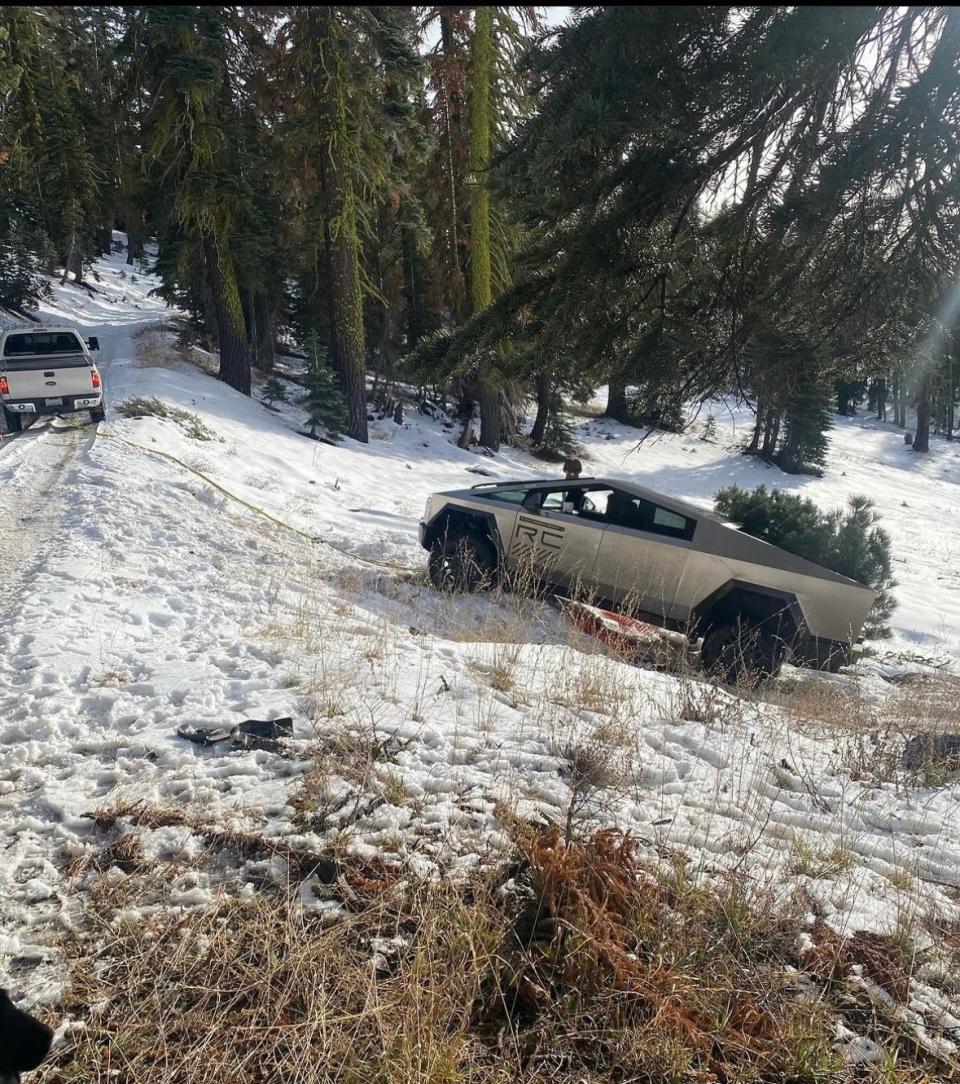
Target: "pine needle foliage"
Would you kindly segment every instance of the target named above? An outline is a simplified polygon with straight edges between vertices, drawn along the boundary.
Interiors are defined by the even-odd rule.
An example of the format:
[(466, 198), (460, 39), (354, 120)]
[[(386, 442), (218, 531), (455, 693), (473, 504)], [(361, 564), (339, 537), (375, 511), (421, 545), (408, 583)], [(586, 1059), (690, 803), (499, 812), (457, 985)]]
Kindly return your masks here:
[(823, 512), (809, 499), (761, 486), (750, 492), (734, 486), (718, 491), (715, 500), (715, 511), (726, 519), (739, 524), (744, 532), (873, 588), (878, 594), (867, 620), (866, 635), (876, 638), (890, 635), (887, 623), (897, 606), (892, 590), (896, 585), (892, 569), (892, 547), (889, 535), (880, 525), (880, 516), (872, 501), (862, 496), (851, 496), (846, 507)]
[(348, 422), (346, 406), (336, 375), (330, 366), (315, 334), (308, 342), (308, 365), (306, 374), (307, 392), (301, 401), (308, 411), (310, 436), (318, 440), (321, 430), (329, 439), (337, 439), (346, 431)]

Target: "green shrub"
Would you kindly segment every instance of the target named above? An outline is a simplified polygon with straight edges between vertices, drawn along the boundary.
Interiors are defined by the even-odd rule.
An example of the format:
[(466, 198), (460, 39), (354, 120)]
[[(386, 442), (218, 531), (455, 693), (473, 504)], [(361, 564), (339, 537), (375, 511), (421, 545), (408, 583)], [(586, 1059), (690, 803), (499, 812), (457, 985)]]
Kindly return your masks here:
[(272, 408), (275, 402), (286, 402), (287, 398), (286, 389), (283, 383), (275, 377), (270, 377), (264, 383), (262, 389), (262, 395), (264, 403), (268, 408)]
[(335, 439), (341, 436), (346, 429), (347, 421), (346, 405), (335, 374), (326, 361), (322, 348), (316, 335), (312, 333), (307, 343), (308, 363), (306, 378), (307, 391), (301, 402), (308, 412), (310, 436), (317, 440), (320, 428), (324, 430), (329, 439)]
[(866, 635), (873, 637), (890, 635), (886, 623), (897, 605), (893, 596), (892, 556), (889, 535), (879, 524), (879, 515), (871, 501), (863, 496), (850, 497), (847, 507), (823, 513), (811, 500), (776, 490), (768, 491), (762, 485), (752, 492), (734, 486), (721, 490), (715, 498), (715, 508), (718, 514), (741, 525), (742, 531), (876, 589), (878, 593), (865, 627)]
[(569, 416), (565, 413), (563, 401), (558, 395), (551, 400), (546, 424), (539, 450), (542, 456), (560, 460), (579, 451), (576, 441), (574, 427)]

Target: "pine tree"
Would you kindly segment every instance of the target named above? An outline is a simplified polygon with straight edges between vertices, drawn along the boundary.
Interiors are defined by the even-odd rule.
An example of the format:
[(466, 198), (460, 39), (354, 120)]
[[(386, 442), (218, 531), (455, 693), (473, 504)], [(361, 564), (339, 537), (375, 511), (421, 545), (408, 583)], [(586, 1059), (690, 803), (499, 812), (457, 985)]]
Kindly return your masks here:
[(271, 377), (264, 381), (262, 388), (262, 397), (265, 404), (271, 409), (276, 402), (286, 402), (287, 398), (286, 389), (283, 383), (275, 377)]
[(372, 291), (363, 263), (362, 236), (376, 218), (377, 202), (393, 187), (395, 158), (386, 145), (391, 126), (384, 124), (383, 102), (403, 97), (396, 86), (410, 80), (416, 67), (412, 46), (412, 24), (390, 8), (297, 7), (279, 37), (284, 46), (283, 76), (287, 92), (284, 97), (289, 150), (302, 170), (298, 183), (304, 235), (304, 305), (317, 316), (322, 303), (332, 359), (348, 411), (347, 433), (356, 440), (367, 441), (365, 296)]
[(317, 337), (313, 334), (308, 344), (307, 392), (302, 401), (309, 414), (309, 434), (314, 439), (319, 439), (319, 430), (323, 429), (327, 437), (335, 439), (347, 431), (349, 420), (348, 412), (336, 376), (328, 364)]
[(579, 450), (576, 440), (574, 428), (568, 415), (565, 411), (562, 399), (556, 395), (551, 398), (550, 405), (542, 438), (539, 442), (539, 448), (553, 457), (560, 458), (572, 455)]
[(142, 12), (142, 78), (151, 102), (143, 120), (144, 163), (147, 176), (147, 197), (159, 231), (161, 252), (158, 268), (176, 290), (202, 270), (209, 291), (220, 361), (220, 378), (243, 394), (250, 395), (250, 350), (233, 253), (236, 220), (244, 193), (236, 159), (236, 122), (231, 95), (228, 38), (224, 9), (181, 6), (145, 8)]
[[(476, 8), (471, 61), (470, 126), (470, 296), (472, 312), (481, 313), (492, 301), (490, 197), (486, 175), (491, 157), (491, 87), (493, 76), (493, 12), (491, 7)], [(499, 395), (487, 371), (489, 362), (483, 357), (478, 364), (476, 386), (481, 418), (480, 443), (493, 451), (499, 448), (501, 436)]]

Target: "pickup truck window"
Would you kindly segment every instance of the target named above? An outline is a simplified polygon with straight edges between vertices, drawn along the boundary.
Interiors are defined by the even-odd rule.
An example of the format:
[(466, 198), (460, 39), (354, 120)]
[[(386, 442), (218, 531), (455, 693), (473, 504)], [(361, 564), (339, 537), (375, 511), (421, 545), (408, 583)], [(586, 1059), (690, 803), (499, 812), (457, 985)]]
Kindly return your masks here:
[(77, 336), (69, 332), (41, 333), (37, 331), (20, 334), (12, 334), (7, 337), (4, 346), (3, 357), (17, 357), (27, 355), (82, 354), (83, 349), (82, 344)]

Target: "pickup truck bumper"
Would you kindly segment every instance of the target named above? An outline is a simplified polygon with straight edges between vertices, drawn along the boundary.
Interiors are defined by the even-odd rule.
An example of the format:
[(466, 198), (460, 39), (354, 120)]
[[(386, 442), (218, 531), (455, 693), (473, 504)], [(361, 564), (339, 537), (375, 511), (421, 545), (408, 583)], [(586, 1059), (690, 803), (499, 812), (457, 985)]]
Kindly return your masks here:
[(102, 394), (67, 395), (51, 398), (43, 398), (8, 400), (2, 400), (3, 406), (8, 412), (35, 415), (48, 415), (68, 413), (98, 407), (102, 402)]

